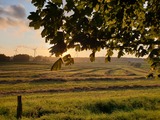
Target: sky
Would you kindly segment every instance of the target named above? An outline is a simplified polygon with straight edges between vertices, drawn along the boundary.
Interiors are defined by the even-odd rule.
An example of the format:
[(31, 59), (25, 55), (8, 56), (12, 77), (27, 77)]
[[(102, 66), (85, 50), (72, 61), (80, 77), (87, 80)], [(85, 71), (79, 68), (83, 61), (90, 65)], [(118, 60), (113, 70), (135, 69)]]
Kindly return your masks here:
[[(30, 12), (32, 12), (36, 10), (36, 8), (31, 4), (31, 0), (0, 0), (0, 54), (4, 54), (8, 56), (13, 56), (17, 54), (28, 54), (32, 56), (34, 56), (34, 51), (36, 48), (36, 55), (50, 56), (49, 49), (50, 45), (47, 43), (44, 42), (46, 41), (42, 38), (41, 37), (41, 31), (39, 30), (33, 30), (35, 29), (29, 27), (29, 21), (27, 18)], [(78, 53), (73, 50), (71, 50), (66, 54), (70, 53), (72, 56), (73, 57), (88, 57), (91, 52), (92, 51), (86, 51)], [(96, 56), (105, 56), (106, 52), (105, 51), (101, 51), (96, 54)]]
[[(39, 30), (33, 30), (35, 29), (29, 27), (29, 21), (27, 18), (30, 12), (34, 11), (37, 9), (31, 4), (31, 0), (0, 0), (0, 54), (4, 54), (8, 56), (13, 56), (17, 54), (28, 54), (32, 56), (34, 56), (34, 49), (36, 49), (36, 55), (50, 56), (49, 49), (50, 45), (47, 43), (44, 42), (46, 41), (42, 38), (41, 37), (41, 31)], [(79, 53), (76, 52), (72, 50), (71, 50), (67, 53), (72, 53), (70, 54), (74, 57), (88, 57), (91, 52), (91, 51), (86, 52), (86, 51)], [(100, 56), (104, 56), (104, 52), (101, 52), (97, 55)]]
[(38, 55), (49, 56), (50, 54), (48, 48), (49, 48), (49, 44), (45, 43), (45, 40), (41, 38), (40, 31), (41, 30), (35, 30), (32, 28), (28, 27), (29, 23), (29, 21), (27, 18), (30, 12), (35, 11), (35, 7), (32, 5), (30, 0), (0, 0), (0, 54), (4, 54), (8, 56), (12, 56), (16, 54), (28, 54), (33, 56), (34, 54), (34, 49), (36, 49), (36, 55)]

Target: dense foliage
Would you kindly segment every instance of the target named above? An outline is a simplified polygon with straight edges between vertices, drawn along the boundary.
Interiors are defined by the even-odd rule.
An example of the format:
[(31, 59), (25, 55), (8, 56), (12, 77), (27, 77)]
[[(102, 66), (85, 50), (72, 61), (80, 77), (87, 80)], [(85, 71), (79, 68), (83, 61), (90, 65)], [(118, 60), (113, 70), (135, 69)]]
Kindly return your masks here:
[(160, 1), (158, 0), (65, 0), (67, 1), (59, 0), (32, 0), (32, 4), (38, 9), (35, 12), (31, 12), (27, 19), (31, 20), (29, 26), (38, 29), (42, 28), (41, 36), (45, 38), (46, 42), (48, 42), (53, 45), (50, 49), (51, 54), (57, 56), (61, 55), (69, 49), (74, 49), (77, 51), (92, 50), (90, 57), (91, 61), (94, 61), (95, 55), (96, 52), (105, 49), (106, 51), (106, 62), (110, 61), (113, 54), (114, 50), (118, 51), (118, 58), (126, 54), (132, 54), (138, 57), (142, 57), (147, 55), (153, 69), (160, 64), (160, 46), (160, 38), (159, 40), (160, 32)]

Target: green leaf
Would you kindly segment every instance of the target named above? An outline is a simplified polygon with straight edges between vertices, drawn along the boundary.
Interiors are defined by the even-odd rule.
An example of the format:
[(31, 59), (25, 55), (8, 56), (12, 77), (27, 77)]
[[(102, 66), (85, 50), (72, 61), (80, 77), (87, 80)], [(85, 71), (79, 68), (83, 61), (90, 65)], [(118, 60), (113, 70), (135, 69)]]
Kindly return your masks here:
[(64, 62), (65, 62), (72, 57), (70, 56), (72, 55), (68, 54), (63, 57)]
[(65, 64), (66, 66), (74, 64), (74, 59), (70, 57), (72, 56), (69, 54), (68, 54), (66, 55), (62, 58), (59, 58), (53, 65), (52, 64), (51, 71), (54, 70), (60, 70), (62, 66), (62, 64)]
[(157, 62), (155, 62), (152, 64), (151, 65), (152, 70), (155, 70)]
[(98, 3), (95, 7), (95, 11), (98, 11), (100, 9), (100, 5)]
[(92, 52), (90, 55), (90, 61), (93, 62), (95, 61), (95, 52)]
[(72, 10), (74, 5), (74, 1), (72, 0), (66, 0), (66, 4), (64, 9), (68, 12)]
[(41, 27), (41, 23), (37, 21), (38, 22), (31, 22), (29, 23), (29, 27), (34, 27), (35, 30), (40, 28)]
[(75, 45), (75, 51), (79, 51), (79, 53), (81, 49), (80, 45)]
[(66, 66), (74, 64), (74, 59), (73, 58), (69, 58), (65, 63)]
[(113, 51), (110, 49), (108, 49), (107, 52), (106, 56), (112, 56), (113, 55)]
[(41, 25), (41, 18), (38, 13), (38, 9), (36, 12), (31, 12), (29, 16), (28, 17), (29, 21), (30, 19), (31, 21), (29, 24), (30, 27), (34, 27), (34, 29), (39, 29)]
[(149, 57), (152, 58), (156, 55), (157, 57), (159, 54), (160, 49), (159, 51), (159, 49), (154, 49), (150, 52)]
[(68, 54), (63, 57), (63, 61), (64, 61), (66, 66), (69, 65), (75, 64), (74, 63), (74, 59), (70, 57), (72, 56), (69, 54)]
[(53, 3), (55, 3), (60, 6), (63, 2), (61, 1), (63, 0), (52, 0)]
[(62, 58), (60, 58), (52, 65), (51, 70), (51, 71), (54, 70), (60, 70), (63, 63), (63, 62)]
[(51, 47), (50, 46), (50, 51), (49, 51), (53, 56), (55, 54), (56, 57), (58, 57), (63, 54), (63, 53), (67, 51), (66, 48), (66, 44), (62, 42), (63, 43), (55, 44)]
[(151, 65), (151, 67), (154, 71), (156, 68), (157, 67), (160, 65), (160, 61), (156, 62), (153, 62)]
[(48, 31), (48, 30), (44, 28), (42, 32), (41, 33), (42, 38), (46, 36)]
[(42, 8), (43, 7), (45, 2), (47, 1), (45, 0), (32, 0), (32, 5), (33, 3), (35, 7), (36, 6), (38, 8)]
[(118, 53), (118, 58), (119, 58), (125, 54), (121, 49)]
[(105, 63), (107, 63), (111, 61), (111, 57), (109, 56), (108, 55), (105, 59)]

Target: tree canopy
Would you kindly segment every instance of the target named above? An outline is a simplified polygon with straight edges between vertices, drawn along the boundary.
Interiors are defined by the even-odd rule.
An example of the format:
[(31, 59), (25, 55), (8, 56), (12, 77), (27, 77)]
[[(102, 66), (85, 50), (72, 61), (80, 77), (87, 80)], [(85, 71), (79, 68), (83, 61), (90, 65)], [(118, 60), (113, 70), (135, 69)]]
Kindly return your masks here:
[(160, 0), (64, 0), (32, 0), (32, 4), (38, 9), (30, 14), (27, 19), (31, 20), (29, 26), (35, 29), (42, 29), (41, 35), (46, 41), (53, 45), (50, 49), (50, 54), (57, 56), (61, 56), (65, 52), (70, 49), (75, 49), (76, 51), (91, 50), (93, 51), (90, 55), (90, 60), (94, 62), (96, 52), (102, 50), (102, 49), (106, 50), (106, 62), (110, 61), (113, 54), (114, 50), (118, 51), (118, 58), (126, 54), (131, 54), (137, 57), (142, 57), (147, 55), (153, 69), (154, 68), (160, 65)]

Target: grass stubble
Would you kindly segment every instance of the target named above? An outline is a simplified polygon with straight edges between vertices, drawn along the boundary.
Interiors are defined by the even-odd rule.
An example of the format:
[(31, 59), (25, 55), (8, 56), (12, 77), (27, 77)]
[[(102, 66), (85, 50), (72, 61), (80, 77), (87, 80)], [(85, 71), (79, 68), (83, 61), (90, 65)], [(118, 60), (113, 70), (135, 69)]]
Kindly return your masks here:
[(0, 120), (16, 120), (16, 108), (17, 104), (16, 95), (22, 95), (23, 109), (22, 120), (159, 120), (160, 118), (160, 81), (151, 79), (147, 80), (144, 76), (146, 73), (146, 69), (140, 68), (134, 68), (123, 63), (116, 65), (112, 63), (107, 66), (96, 64), (87, 64), (87, 66), (83, 65), (79, 63), (79, 64), (63, 69), (57, 72), (53, 71), (54, 72), (49, 71), (49, 64), (25, 64), (17, 66), (16, 64), (12, 64), (6, 65), (1, 66), (0, 81)]

